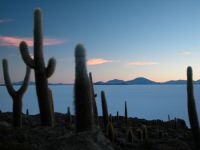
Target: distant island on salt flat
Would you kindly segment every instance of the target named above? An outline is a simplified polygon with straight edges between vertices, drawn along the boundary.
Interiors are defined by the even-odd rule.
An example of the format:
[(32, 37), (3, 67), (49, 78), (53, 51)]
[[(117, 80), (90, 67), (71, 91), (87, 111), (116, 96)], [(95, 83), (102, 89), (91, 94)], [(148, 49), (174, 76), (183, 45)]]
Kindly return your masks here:
[[(151, 80), (148, 79), (143, 77), (139, 77), (131, 80), (126, 80), (126, 81), (124, 80), (114, 79), (106, 81), (106, 82), (100, 81), (93, 83), (96, 85), (183, 85), (187, 83), (187, 81), (185, 80), (171, 80), (164, 82), (158, 82)], [(73, 83), (49, 83), (49, 85), (73, 85)], [(13, 85), (21, 85), (23, 81), (17, 81), (19, 82), (14, 82)], [(195, 82), (194, 80), (194, 84), (200, 84), (200, 80), (196, 80)], [(30, 85), (34, 85), (35, 83), (34, 81), (30, 81), (29, 84)], [(1, 84), (0, 85), (0, 86), (4, 86), (4, 83), (3, 83)]]

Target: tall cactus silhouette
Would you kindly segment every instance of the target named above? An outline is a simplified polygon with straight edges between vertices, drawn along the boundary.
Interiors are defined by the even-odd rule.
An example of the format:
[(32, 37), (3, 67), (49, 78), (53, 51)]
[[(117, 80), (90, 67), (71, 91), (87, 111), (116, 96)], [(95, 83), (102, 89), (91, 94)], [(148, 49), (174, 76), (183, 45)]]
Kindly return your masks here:
[(102, 108), (103, 120), (104, 124), (104, 128), (106, 128), (109, 122), (108, 110), (107, 105), (105, 94), (105, 92), (103, 91), (101, 91), (101, 94)]
[(90, 84), (89, 78), (87, 73), (85, 48), (80, 44), (78, 44), (75, 49), (75, 84), (74, 88), (75, 96), (75, 103), (76, 123), (76, 131), (79, 132), (93, 129), (93, 124), (94, 120), (93, 116), (92, 97), (91, 89)]
[(196, 147), (197, 150), (199, 150), (200, 148), (200, 140), (199, 123), (197, 114), (195, 101), (193, 93), (193, 82), (192, 73), (192, 69), (193, 68), (189, 67), (187, 69), (187, 95), (188, 99), (187, 101), (188, 111), (189, 119), (191, 127), (192, 132), (194, 139)]
[(125, 100), (125, 113), (124, 111), (125, 115), (125, 123), (127, 127), (128, 125), (128, 117), (127, 106), (127, 102)]
[(6, 87), (9, 93), (13, 100), (13, 126), (17, 127), (21, 127), (22, 125), (22, 98), (28, 86), (28, 84), (30, 76), (30, 69), (27, 65), (26, 70), (26, 72), (23, 83), (19, 90), (17, 92), (13, 87), (10, 78), (8, 70), (8, 64), (6, 59), (3, 59), (2, 63), (3, 65), (3, 73)]
[(91, 88), (92, 98), (93, 109), (94, 113), (94, 121), (97, 126), (98, 124), (98, 111), (96, 103), (96, 99), (95, 98), (96, 96), (94, 90), (93, 83), (92, 74), (90, 71), (89, 76)]
[(49, 88), (48, 87), (48, 81), (47, 79), (54, 73), (56, 62), (54, 58), (49, 59), (47, 67), (45, 67), (45, 64), (43, 56), (43, 42), (42, 21), (42, 13), (40, 9), (36, 9), (34, 13), (34, 58), (31, 58), (31, 55), (29, 55), (28, 48), (27, 44), (24, 41), (20, 43), (20, 49), (21, 55), (24, 61), (29, 67), (34, 69), (35, 72), (36, 88), (38, 98), (39, 108), (40, 110), (41, 124), (45, 126), (54, 126), (54, 112), (52, 94)]

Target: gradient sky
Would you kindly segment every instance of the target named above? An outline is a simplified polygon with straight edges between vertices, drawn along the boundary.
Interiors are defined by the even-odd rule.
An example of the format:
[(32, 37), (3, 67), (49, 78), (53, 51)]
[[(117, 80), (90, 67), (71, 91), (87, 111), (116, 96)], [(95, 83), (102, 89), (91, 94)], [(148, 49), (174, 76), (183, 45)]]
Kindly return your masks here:
[[(188, 0), (100, 0), (65, 0), (61, 0), (57, 1), (53, 0), (19, 0), (15, 1), (7, 0), (0, 0), (0, 61), (4, 58), (8, 59), (9, 63), (10, 76), (13, 81), (18, 81), (24, 79), (25, 69), (25, 65), (21, 58), (18, 46), (20, 40), (24, 40), (28, 41), (30, 54), (32, 51), (33, 21), (33, 12), (36, 7), (40, 7), (43, 11), (43, 25), (45, 41), (44, 54), (46, 63), (51, 56), (55, 57), (57, 61), (56, 71), (49, 80), (51, 82), (56, 82), (73, 83), (74, 79), (74, 49), (77, 43), (83, 43), (87, 50), (88, 70), (93, 73), (94, 81), (106, 81), (110, 79), (119, 79), (128, 80), (142, 76), (157, 81), (161, 81), (182, 79), (186, 79), (186, 69), (190, 64), (193, 68), (194, 80), (200, 79), (200, 2)], [(2, 68), (2, 63), (0, 66), (0, 83), (3, 83)], [(31, 80), (34, 80), (33, 69)]]

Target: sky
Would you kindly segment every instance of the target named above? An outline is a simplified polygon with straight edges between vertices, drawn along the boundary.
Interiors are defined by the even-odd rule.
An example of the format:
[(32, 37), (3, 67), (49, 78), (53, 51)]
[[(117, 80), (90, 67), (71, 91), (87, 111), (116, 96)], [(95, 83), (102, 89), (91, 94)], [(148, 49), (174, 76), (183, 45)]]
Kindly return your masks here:
[[(55, 58), (57, 63), (55, 73), (49, 78), (49, 82), (54, 82), (73, 83), (75, 74), (74, 70), (75, 66), (74, 49), (77, 43), (83, 43), (87, 51), (87, 66), (88, 72), (92, 72), (94, 81), (106, 81), (112, 79), (130, 80), (139, 77), (145, 77), (152, 80), (160, 82), (171, 80), (186, 79), (186, 72), (187, 66), (192, 66), (195, 81), (200, 78), (200, 2), (191, 0), (96, 0), (61, 0), (57, 1), (53, 0), (0, 0), (0, 83), (4, 83), (2, 65), (2, 59), (6, 58), (8, 60), (10, 76), (13, 82), (23, 80), (25, 73), (25, 65), (21, 57), (19, 49), (19, 42), (23, 40), (27, 41), (31, 56), (33, 52), (32, 46), (33, 30), (33, 13), (35, 8), (41, 8), (43, 13), (44, 55), (46, 64), (51, 57)], [(31, 80), (34, 81), (34, 70), (32, 70)]]

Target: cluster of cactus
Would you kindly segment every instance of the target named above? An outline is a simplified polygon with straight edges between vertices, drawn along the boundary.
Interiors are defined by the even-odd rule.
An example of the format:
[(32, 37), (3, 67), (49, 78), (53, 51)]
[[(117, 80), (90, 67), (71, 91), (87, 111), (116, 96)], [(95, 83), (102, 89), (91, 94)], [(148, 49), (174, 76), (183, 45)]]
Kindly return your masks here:
[[(27, 44), (23, 40), (20, 44), (20, 50), (22, 58), (26, 65), (26, 74), (22, 85), (18, 91), (13, 88), (8, 71), (8, 64), (6, 59), (2, 60), (3, 68), (3, 73), (6, 87), (9, 93), (13, 100), (13, 126), (18, 127), (22, 127), (22, 98), (28, 86), (29, 79), (30, 75), (30, 70), (34, 68), (36, 86), (36, 90), (38, 99), (39, 108), (40, 112), (41, 124), (45, 126), (54, 126), (54, 111), (52, 91), (48, 86), (48, 78), (51, 77), (55, 70), (56, 62), (54, 58), (49, 59), (47, 67), (45, 67), (45, 63), (43, 55), (43, 43), (42, 20), (42, 13), (40, 9), (36, 9), (34, 13), (34, 55), (33, 59), (29, 53)], [(86, 57), (86, 51), (82, 44), (78, 44), (75, 49), (75, 78), (74, 93), (75, 115), (75, 123), (77, 132), (87, 131), (91, 131), (94, 129), (94, 125), (98, 126), (99, 122), (98, 117), (98, 113), (95, 96), (92, 77), (92, 73), (87, 74)], [(187, 83), (188, 113), (191, 127), (196, 147), (196, 149), (200, 149), (200, 134), (198, 118), (194, 99), (193, 90), (192, 68), (188, 66), (187, 71)], [(113, 143), (115, 139), (115, 134), (112, 122), (112, 115), (108, 116), (108, 111), (105, 93), (104, 91), (101, 91), (102, 112), (103, 116), (103, 126), (106, 131), (108, 137)], [(124, 121), (127, 129), (127, 141), (131, 144), (133, 141), (133, 134), (132, 130), (128, 128), (128, 116), (127, 103), (125, 100)], [(148, 139), (147, 125), (143, 125), (142, 128), (137, 130), (137, 134), (139, 139), (144, 140)], [(69, 106), (67, 116), (68, 121), (71, 125), (72, 120)], [(174, 123), (175, 128), (177, 128), (177, 119), (171, 120), (168, 114), (168, 121)], [(154, 123), (157, 125), (161, 123), (156, 120)], [(117, 112), (117, 119), (119, 119), (119, 112)], [(29, 115), (29, 112), (27, 108), (26, 114)]]
[(192, 73), (192, 69), (193, 68), (189, 67), (187, 69), (187, 101), (188, 111), (189, 119), (191, 127), (192, 133), (194, 138), (195, 146), (196, 144), (196, 149), (199, 150), (200, 148), (200, 134), (199, 125), (198, 116), (197, 114), (195, 101), (193, 93), (193, 82)]
[(22, 127), (22, 98), (28, 86), (30, 75), (30, 69), (27, 65), (26, 70), (26, 72), (23, 83), (19, 90), (17, 91), (16, 92), (12, 85), (8, 71), (8, 63), (6, 59), (3, 59), (2, 63), (3, 65), (3, 73), (6, 87), (9, 93), (13, 100), (13, 126), (16, 127)]
[(32, 58), (28, 51), (28, 47), (26, 43), (24, 41), (20, 43), (20, 50), (22, 58), (27, 65), (28, 66), (33, 69), (34, 69), (35, 74), (36, 90), (38, 98), (39, 108), (40, 112), (41, 124), (45, 126), (54, 126), (54, 112), (52, 94), (51, 90), (48, 87), (48, 81), (47, 79), (54, 73), (56, 62), (54, 58), (51, 58), (48, 63), (47, 67), (45, 67), (45, 64), (43, 54), (43, 42), (42, 21), (42, 13), (40, 9), (36, 9), (34, 13), (34, 58)]

